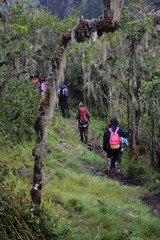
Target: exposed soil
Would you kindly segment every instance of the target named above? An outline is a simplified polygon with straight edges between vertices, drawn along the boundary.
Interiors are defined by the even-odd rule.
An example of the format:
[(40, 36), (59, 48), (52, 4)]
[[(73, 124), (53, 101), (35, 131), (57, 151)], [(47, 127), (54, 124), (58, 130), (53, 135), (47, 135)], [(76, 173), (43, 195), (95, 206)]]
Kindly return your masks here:
[(141, 200), (145, 203), (151, 207), (153, 213), (156, 217), (160, 218), (160, 191), (159, 193), (147, 196), (142, 198)]
[[(107, 174), (105, 173), (104, 169), (102, 169), (96, 166), (89, 164), (84, 164), (85, 168), (89, 170), (93, 175), (101, 176), (105, 176), (109, 178), (114, 179), (120, 182), (121, 184), (133, 186), (143, 186), (145, 183), (145, 181), (137, 176), (133, 175), (127, 176), (122, 175), (124, 174), (118, 173), (118, 174), (113, 171), (111, 173)], [(152, 212), (156, 217), (160, 218), (160, 192), (156, 194), (152, 194), (148, 196), (146, 196), (140, 199), (144, 202), (144, 203), (151, 207)], [(98, 154), (101, 155), (102, 158), (106, 159), (101, 145), (98, 141), (93, 141), (93, 144), (92, 142), (88, 144), (88, 149), (91, 151), (93, 151)]]
[[(122, 184), (132, 186), (143, 186), (145, 183), (144, 179), (143, 179), (136, 175), (130, 175), (126, 176), (121, 173), (119, 173), (117, 174), (114, 170), (112, 171), (108, 174), (105, 173), (104, 169), (92, 164), (85, 163), (84, 165), (86, 169), (92, 173), (93, 175), (105, 177), (105, 176), (109, 178), (114, 179), (118, 181)], [(144, 202), (144, 203), (151, 207), (153, 213), (156, 217), (160, 217), (160, 189), (158, 194), (152, 194), (148, 196), (146, 196), (140, 199)], [(86, 145), (89, 150), (94, 152), (99, 155), (106, 160), (106, 155), (103, 150), (102, 145), (102, 143), (95, 137), (91, 131), (89, 131), (89, 143)], [(70, 120), (74, 126), (77, 122), (75, 120), (71, 119)], [(77, 136), (79, 135), (78, 132), (78, 127), (76, 131)]]
[[(92, 174), (101, 176), (105, 176), (109, 178), (114, 179), (120, 182), (121, 183), (126, 185), (141, 186), (145, 184), (145, 181), (137, 176), (135, 175), (130, 175), (126, 176), (121, 173), (116, 173), (114, 169), (109, 173), (105, 173), (105, 170), (93, 165), (85, 164), (86, 169), (87, 169), (92, 172)], [(102, 148), (102, 144), (99, 141), (92, 138), (90, 142), (87, 146), (90, 151), (93, 151), (98, 154), (103, 158), (104, 158), (106, 162), (106, 155), (103, 150)]]

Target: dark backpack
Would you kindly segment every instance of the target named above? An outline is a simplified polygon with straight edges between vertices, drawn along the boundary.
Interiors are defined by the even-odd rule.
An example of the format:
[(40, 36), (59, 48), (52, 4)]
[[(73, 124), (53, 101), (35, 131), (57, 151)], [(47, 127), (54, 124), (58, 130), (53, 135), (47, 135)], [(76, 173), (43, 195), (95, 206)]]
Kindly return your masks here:
[(65, 86), (65, 88), (61, 88), (60, 93), (61, 97), (62, 96), (68, 97), (69, 95), (68, 90)]
[(80, 115), (79, 119), (79, 123), (80, 125), (84, 125), (89, 123), (89, 120), (87, 114), (87, 109), (83, 107), (79, 109), (79, 117)]

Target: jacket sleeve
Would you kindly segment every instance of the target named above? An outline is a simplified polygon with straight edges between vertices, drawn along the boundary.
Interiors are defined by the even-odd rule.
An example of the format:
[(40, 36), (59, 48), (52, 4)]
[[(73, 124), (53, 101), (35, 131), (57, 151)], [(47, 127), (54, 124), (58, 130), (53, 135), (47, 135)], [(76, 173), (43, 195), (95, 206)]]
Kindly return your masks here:
[(106, 151), (107, 149), (108, 144), (109, 140), (110, 133), (109, 130), (106, 130), (103, 137), (103, 150)]
[(121, 128), (119, 128), (118, 133), (119, 136), (124, 138), (128, 138), (129, 137), (129, 133), (128, 129), (125, 133)]
[(88, 111), (87, 110), (86, 116), (87, 114), (88, 119), (90, 119), (90, 115)]

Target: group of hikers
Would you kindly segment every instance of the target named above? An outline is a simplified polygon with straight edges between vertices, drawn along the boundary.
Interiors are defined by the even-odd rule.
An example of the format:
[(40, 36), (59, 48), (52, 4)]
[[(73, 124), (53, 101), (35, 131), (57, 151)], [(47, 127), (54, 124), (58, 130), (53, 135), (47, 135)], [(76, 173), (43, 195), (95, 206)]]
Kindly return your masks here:
[[(124, 148), (124, 146), (128, 146), (129, 144), (127, 139), (131, 130), (129, 128), (127, 131), (123, 131), (118, 125), (118, 120), (114, 117), (108, 122), (107, 127), (104, 133), (103, 140), (103, 149), (106, 153), (107, 159), (107, 165), (105, 171), (105, 173), (110, 173), (112, 169), (115, 169), (116, 173), (119, 173), (120, 171), (119, 167), (121, 162), (122, 155)], [(88, 130), (90, 122), (90, 115), (88, 110), (81, 101), (78, 106), (78, 110), (77, 110), (75, 118), (78, 120), (78, 125), (80, 136), (80, 140), (86, 144), (88, 143)], [(70, 117), (68, 100), (69, 92), (67, 87), (65, 83), (61, 83), (58, 90), (57, 91), (57, 95), (59, 99), (59, 104), (62, 114), (63, 117)]]
[(47, 78), (42, 76), (43, 77), (31, 76), (30, 75), (30, 79), (33, 81), (34, 87), (34, 89), (40, 92), (42, 99), (45, 95), (45, 93), (47, 86), (48, 83)]

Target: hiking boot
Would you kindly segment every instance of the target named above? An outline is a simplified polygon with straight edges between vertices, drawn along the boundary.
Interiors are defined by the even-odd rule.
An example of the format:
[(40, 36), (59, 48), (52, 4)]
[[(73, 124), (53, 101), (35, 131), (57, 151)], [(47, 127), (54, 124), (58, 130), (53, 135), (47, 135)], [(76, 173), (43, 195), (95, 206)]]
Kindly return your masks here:
[(83, 134), (80, 134), (81, 142), (83, 142)]
[(67, 116), (69, 118), (70, 118), (70, 114), (69, 110), (66, 110)]
[(86, 136), (85, 139), (84, 143), (87, 144), (88, 142), (88, 138)]
[(118, 169), (115, 170), (116, 174), (120, 173), (120, 169), (116, 168)]
[(109, 166), (105, 169), (104, 168), (104, 172), (107, 174), (108, 174), (112, 171), (111, 170)]

